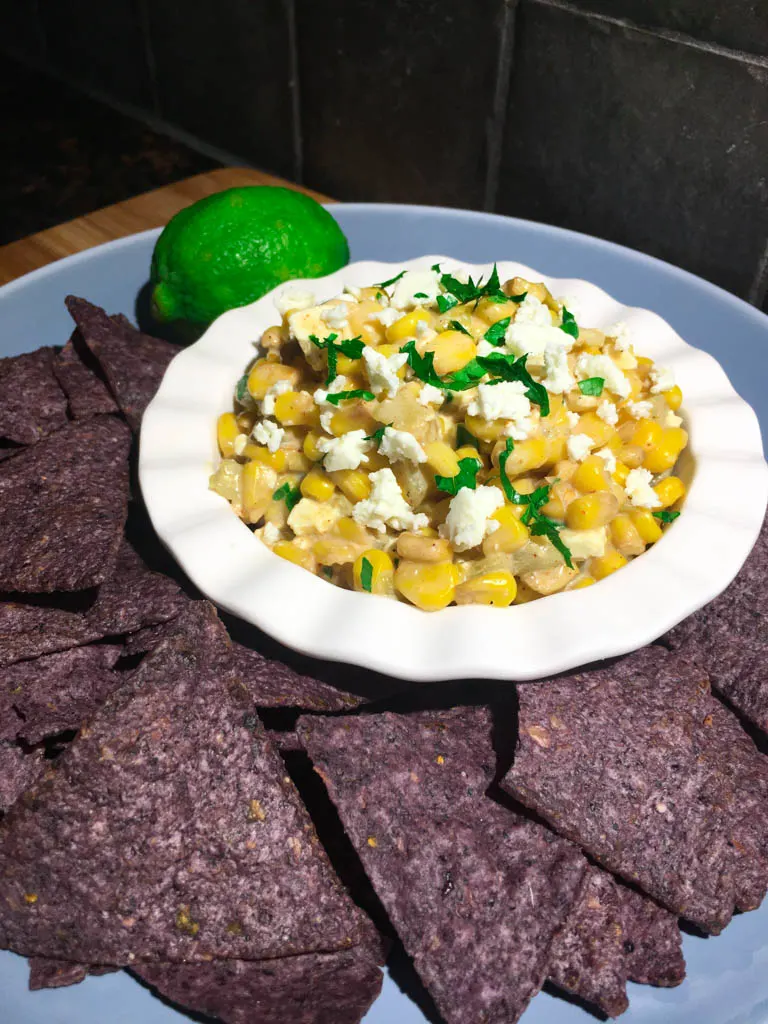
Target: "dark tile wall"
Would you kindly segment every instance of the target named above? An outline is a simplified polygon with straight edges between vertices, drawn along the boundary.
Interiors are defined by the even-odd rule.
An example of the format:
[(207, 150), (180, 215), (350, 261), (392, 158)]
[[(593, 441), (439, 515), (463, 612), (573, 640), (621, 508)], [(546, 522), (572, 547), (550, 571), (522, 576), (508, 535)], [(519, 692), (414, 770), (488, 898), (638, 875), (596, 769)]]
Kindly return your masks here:
[(417, 202), (492, 209), (568, 226), (634, 246), (682, 265), (759, 304), (768, 303), (768, 0), (432, 0), (154, 0), (0, 0), (0, 47), (46, 65), (66, 79), (154, 117), (240, 159), (301, 181), (345, 200)]
[(294, 139), (290, 22), (292, 11), (290, 0), (192, 0), (180, 4), (179, 0), (146, 0), (149, 37), (155, 66), (159, 110), (163, 117), (197, 136), (267, 170), (295, 177), (297, 172)]
[(85, 88), (99, 90), (114, 99), (148, 109), (152, 108), (152, 87), (138, 0), (108, 0), (108, 6), (101, 0), (33, 0), (37, 3), (50, 67)]
[(698, 39), (756, 54), (768, 55), (768, 3), (764, 0), (674, 0), (573, 0), (574, 6), (616, 18), (626, 18), (639, 25), (683, 33)]
[(302, 123), (306, 179), (319, 189), (350, 199), (386, 198), (395, 201), (479, 207), (483, 205), (488, 157), (487, 123), (492, 109), (504, 5), (498, 0), (475, 0), (471, 3), (436, 0), (356, 0), (352, 4), (334, 0), (297, 0), (297, 15)]
[(680, 264), (744, 296), (749, 293), (768, 233), (768, 68), (592, 19), (554, 6), (525, 0), (518, 14), (513, 83), (509, 100), (508, 124), (498, 201), (499, 211), (546, 221), (603, 236)]

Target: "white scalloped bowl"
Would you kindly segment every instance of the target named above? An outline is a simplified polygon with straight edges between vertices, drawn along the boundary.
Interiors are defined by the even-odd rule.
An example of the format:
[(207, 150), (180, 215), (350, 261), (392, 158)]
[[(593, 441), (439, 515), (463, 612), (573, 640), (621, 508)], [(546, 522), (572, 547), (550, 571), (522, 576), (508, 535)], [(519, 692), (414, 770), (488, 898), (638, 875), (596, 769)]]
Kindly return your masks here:
[(273, 301), (283, 291), (306, 287), (321, 301), (340, 294), (345, 284), (364, 286), (390, 277), (402, 267), (424, 269), (439, 261), (446, 270), (462, 268), (474, 276), (489, 274), (492, 265), (469, 265), (443, 256), (426, 256), (401, 263), (358, 262), (324, 278), (287, 283), (251, 305), (229, 311), (216, 320), (198, 341), (175, 357), (142, 421), (139, 470), (141, 487), (154, 528), (193, 582), (213, 603), (253, 624), (286, 645), (309, 655), (356, 665), (408, 680), (425, 681), (471, 678), (530, 680), (635, 650), (652, 641), (722, 592), (741, 568), (758, 535), (768, 501), (768, 476), (757, 417), (736, 392), (715, 358), (687, 344), (662, 318), (646, 310), (623, 306), (593, 284), (575, 279), (552, 279), (516, 262), (497, 263), (502, 281), (517, 275), (546, 283), (556, 297), (564, 299), (583, 325), (605, 329), (619, 320), (627, 322), (639, 352), (672, 369), (684, 393), (683, 417), (691, 438), (681, 471), (690, 483), (683, 514), (646, 553), (595, 586), (504, 609), (476, 606), (451, 607), (432, 615), (391, 599), (342, 590), (271, 553), (233, 513), (227, 501), (208, 489), (208, 479), (218, 461), (215, 426), (218, 414), (231, 408), (233, 386), (255, 354), (254, 344), (265, 328), (279, 321)]

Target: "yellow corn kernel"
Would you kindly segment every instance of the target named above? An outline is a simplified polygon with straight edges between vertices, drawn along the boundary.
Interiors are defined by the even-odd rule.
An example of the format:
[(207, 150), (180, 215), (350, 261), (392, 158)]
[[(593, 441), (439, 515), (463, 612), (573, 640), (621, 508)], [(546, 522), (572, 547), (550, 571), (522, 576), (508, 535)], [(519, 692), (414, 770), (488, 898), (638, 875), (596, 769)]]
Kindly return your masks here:
[[(274, 326), (265, 330), (260, 340), (260, 348), (268, 350), (275, 350), (280, 348), (288, 339), (288, 330), (281, 326)], [(286, 317), (293, 311), (286, 312)]]
[(643, 508), (639, 508), (633, 510), (629, 513), (630, 517), (645, 545), (657, 542), (661, 537), (663, 532), (660, 524), (657, 518), (653, 516), (651, 510)]
[(585, 495), (574, 500), (567, 506), (565, 520), (567, 526), (571, 529), (592, 529), (606, 525), (618, 513), (618, 502), (615, 496), (606, 490)]
[(476, 345), (473, 339), (462, 332), (454, 330), (450, 330), (442, 332), (426, 343), (425, 350), (435, 352), (434, 369), (437, 374), (443, 375), (455, 372), (461, 369), (476, 356)]
[(511, 553), (523, 547), (529, 538), (528, 528), (523, 524), (515, 513), (515, 506), (505, 505), (494, 513), (490, 518), (500, 524), (498, 528), (483, 540), (483, 551), (486, 556), (497, 553)]
[(237, 423), (237, 419), (233, 413), (229, 412), (220, 415), (217, 422), (217, 439), (220, 452), (223, 458), (232, 458), (234, 455), (234, 443), (235, 439), (241, 432)]
[(278, 541), (272, 546), (272, 551), (280, 557), (314, 573), (316, 570), (316, 560), (314, 555), (311, 551), (298, 547), (293, 541)]
[(654, 489), (662, 504), (662, 508), (668, 508), (684, 497), (686, 490), (685, 484), (680, 478), (673, 476), (669, 476), (654, 486)]
[(623, 514), (615, 517), (610, 524), (610, 532), (611, 540), (616, 549), (624, 556), (635, 556), (642, 553), (646, 546), (630, 516)]
[(377, 450), (372, 449), (367, 453), (368, 457), (368, 460), (365, 465), (368, 472), (373, 472), (385, 468), (390, 468), (390, 463), (388, 459)]
[[(548, 442), (543, 438), (537, 437), (517, 442), (507, 457), (505, 465), (507, 476), (511, 478), (541, 467), (548, 461), (549, 451)], [(492, 458), (494, 465), (498, 465), (500, 454), (506, 450), (506, 442), (499, 441), (493, 448)]]
[(461, 585), (457, 588), (455, 598), (457, 604), (479, 604), (500, 607), (509, 607), (517, 596), (517, 583), (514, 576), (509, 572), (500, 570), (482, 574), (474, 577)]
[(617, 460), (615, 469), (612, 475), (614, 481), (623, 486), (625, 483), (630, 470), (628, 466), (624, 462)]
[(287, 472), (305, 473), (309, 472), (313, 467), (312, 461), (307, 458), (301, 450), (286, 449), (286, 457), (285, 468)]
[(601, 580), (627, 564), (627, 560), (618, 550), (608, 550), (603, 556), (591, 558), (591, 573), (595, 580)]
[(425, 611), (435, 611), (443, 609), (454, 600), (456, 587), (461, 576), (457, 566), (450, 562), (430, 563), (401, 560), (395, 572), (395, 588), (406, 600)]
[(609, 490), (610, 481), (605, 468), (605, 462), (597, 455), (590, 455), (580, 463), (571, 478), (570, 483), (584, 493), (590, 493)]
[(541, 595), (521, 580), (518, 585), (516, 598), (513, 603), (517, 605), (528, 603), (540, 599)]
[(336, 523), (334, 529), (342, 539), (355, 543), (368, 545), (370, 538), (364, 527), (359, 524), (351, 517), (342, 517)]
[(415, 309), (398, 320), (386, 330), (386, 338), (388, 342), (399, 345), (416, 335), (417, 323), (423, 322), (430, 326), (433, 321), (433, 316), (429, 311), (422, 309)]
[(452, 550), (448, 541), (438, 536), (431, 536), (420, 533), (401, 533), (397, 542), (397, 552), (400, 558), (414, 562), (441, 562), (450, 561), (452, 557)]
[(650, 358), (641, 356), (637, 356), (638, 369), (646, 376), (653, 366), (653, 362)]
[(632, 432), (631, 443), (643, 449), (647, 452), (658, 445), (661, 441), (663, 433), (662, 427), (655, 421), (648, 419), (644, 419), (639, 422)]
[(301, 482), (300, 487), (300, 491), (304, 497), (313, 498), (318, 501), (325, 502), (331, 498), (335, 490), (335, 485), (332, 479), (322, 470), (316, 467), (308, 472)]
[(569, 503), (579, 495), (569, 481), (559, 480), (552, 484), (550, 488), (549, 501), (542, 508), (542, 512), (546, 515), (550, 517), (561, 521), (565, 519), (565, 511)]
[(267, 447), (250, 442), (246, 446), (243, 452), (244, 457), (260, 464), (271, 468), (278, 472), (286, 470), (287, 456), (286, 452), (283, 448), (271, 453)]
[(435, 473), (442, 476), (453, 477), (459, 472), (459, 458), (457, 454), (447, 443), (440, 441), (435, 441), (423, 445), (427, 459), (427, 463)]
[(314, 431), (309, 431), (303, 440), (302, 449), (307, 458), (314, 462), (322, 461), (324, 454), (319, 448), (318, 445), (321, 435)]
[(680, 408), (683, 398), (682, 392), (679, 386), (675, 385), (673, 387), (661, 393), (670, 409), (675, 412)]
[(292, 391), (278, 395), (275, 399), (274, 416), (281, 424), (289, 426), (316, 426), (319, 421), (319, 411), (310, 393), (302, 391)]
[(576, 578), (563, 589), (570, 590), (576, 590), (585, 588), (594, 584), (596, 581), (593, 576), (586, 575)]
[(556, 463), (553, 470), (553, 474), (558, 480), (567, 482), (571, 480), (574, 473), (578, 467), (578, 463), (565, 459)]
[(684, 429), (677, 427), (663, 429), (659, 443), (646, 452), (643, 464), (653, 474), (665, 472), (674, 466), (681, 452), (688, 442), (688, 434)]
[(364, 429), (367, 435), (372, 434), (379, 425), (362, 405), (356, 405), (349, 403), (347, 408), (343, 408), (334, 413), (330, 420), (331, 432), (337, 437), (354, 430)]
[(264, 514), (272, 498), (272, 494), (277, 484), (277, 474), (274, 469), (259, 462), (247, 462), (243, 467), (243, 516), (248, 523), (257, 523)]
[(573, 430), (574, 434), (581, 433), (585, 433), (592, 438), (597, 446), (607, 446), (615, 432), (612, 426), (601, 419), (594, 412), (585, 412), (580, 417), (579, 422)]
[(347, 498), (354, 503), (364, 500), (370, 495), (371, 487), (370, 481), (367, 473), (360, 469), (352, 470), (348, 469), (335, 471), (329, 474), (330, 478)]
[(254, 365), (249, 373), (247, 385), (249, 393), (256, 400), (262, 400), (265, 396), (268, 389), (279, 381), (287, 381), (294, 387), (298, 384), (300, 377), (300, 371), (296, 368), (279, 363), (265, 360), (259, 360)]
[(313, 553), (321, 565), (344, 565), (354, 562), (359, 552), (359, 547), (341, 539), (330, 537), (323, 537), (315, 542), (312, 546)]
[[(353, 571), (354, 588), (358, 591), (367, 590), (372, 593), (391, 593), (394, 570), (393, 562), (389, 554), (378, 549), (372, 548), (362, 553), (354, 562)], [(363, 584), (363, 572), (365, 567), (367, 576), (367, 567), (363, 566), (365, 561), (370, 567), (370, 586)]]
[(465, 445), (456, 450), (456, 456), (457, 460), (460, 460), (468, 458), (473, 458), (482, 465), (484, 464), (483, 456), (481, 454), (473, 445)]
[(642, 464), (645, 453), (645, 450), (635, 445), (625, 445), (617, 452), (617, 458), (630, 469), (639, 468)]
[(337, 353), (337, 369), (338, 373), (347, 376), (359, 374), (362, 370), (362, 361), (359, 359), (354, 359), (341, 353)]
[(375, 298), (376, 292), (372, 291), (366, 298), (361, 297), (360, 301), (349, 305), (347, 319), (352, 336), (361, 336), (365, 344), (376, 345), (384, 339), (384, 328), (378, 321), (370, 319), (374, 314), (382, 310), (382, 303)]
[(508, 425), (507, 421), (500, 419), (488, 421), (479, 416), (467, 415), (465, 419), (465, 425), (471, 434), (482, 441), (491, 442), (496, 441), (504, 436), (504, 431)]

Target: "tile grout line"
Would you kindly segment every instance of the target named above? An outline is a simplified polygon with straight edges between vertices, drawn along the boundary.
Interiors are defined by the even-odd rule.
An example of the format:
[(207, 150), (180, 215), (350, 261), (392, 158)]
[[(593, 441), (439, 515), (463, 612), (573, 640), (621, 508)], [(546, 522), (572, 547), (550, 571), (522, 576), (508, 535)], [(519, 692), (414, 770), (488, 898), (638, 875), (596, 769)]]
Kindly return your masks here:
[(157, 68), (154, 49), (152, 44), (148, 0), (137, 0), (138, 20), (144, 46), (144, 53), (149, 79), (153, 112), (157, 117), (161, 116), (161, 108), (157, 78)]
[(704, 41), (677, 31), (638, 25), (631, 20), (604, 14), (578, 7), (567, 0), (528, 0), (528, 2), (542, 6), (554, 8), (585, 19), (599, 22), (669, 42), (680, 44), (696, 50), (754, 66), (763, 70), (768, 70), (768, 58), (715, 43)]
[(484, 211), (493, 212), (496, 208), (499, 185), (503, 143), (505, 134), (507, 110), (514, 53), (515, 37), (515, 23), (518, 4), (518, 0), (503, 0), (503, 8), (495, 86), (490, 117), (487, 122), (487, 167), (483, 206)]
[(768, 237), (767, 239), (762, 254), (758, 262), (754, 278), (746, 296), (747, 301), (761, 309), (768, 294)]
[(299, 65), (298, 36), (295, 0), (283, 0), (287, 23), (289, 52), (289, 68), (290, 72), (289, 89), (291, 99), (293, 180), (299, 184), (303, 184), (304, 163), (303, 142), (303, 131), (301, 101), (301, 83)]

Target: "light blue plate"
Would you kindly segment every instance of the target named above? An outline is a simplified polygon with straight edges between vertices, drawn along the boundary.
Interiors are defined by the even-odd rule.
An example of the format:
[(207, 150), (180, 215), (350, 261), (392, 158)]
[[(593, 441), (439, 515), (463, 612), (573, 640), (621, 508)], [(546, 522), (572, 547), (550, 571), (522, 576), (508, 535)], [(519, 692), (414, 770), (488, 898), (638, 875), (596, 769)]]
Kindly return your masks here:
[[(649, 308), (660, 314), (687, 340), (717, 357), (737, 389), (758, 413), (764, 437), (768, 437), (768, 317), (720, 289), (670, 265), (613, 244), (568, 231), (499, 216), (421, 207), (350, 204), (330, 207), (351, 242), (351, 259), (393, 261), (435, 251), (470, 262), (515, 259), (552, 276), (584, 278), (598, 285), (622, 303)], [(676, 990), (660, 990), (630, 984), (630, 1009), (622, 1019), (627, 1024), (766, 1024), (768, 1020), (768, 904), (762, 910), (736, 918), (722, 937), (714, 939), (683, 938), (689, 978)], [(62, 345), (73, 329), (62, 302), (68, 292), (81, 295), (113, 312), (121, 311), (135, 318), (136, 299), (146, 282), (156, 231), (150, 231), (66, 258), (0, 289), (0, 355), (9, 355), (44, 345)], [(29, 994), (26, 962), (10, 953), (0, 953), (1, 1021), (8, 1024), (179, 1024), (185, 1017), (164, 1005), (124, 974), (93, 978), (74, 988)], [(426, 1018), (388, 976), (382, 995), (365, 1018), (366, 1024), (425, 1024)], [(523, 1017), (526, 1024), (588, 1024), (592, 1019), (577, 1007), (544, 993), (536, 997)]]

